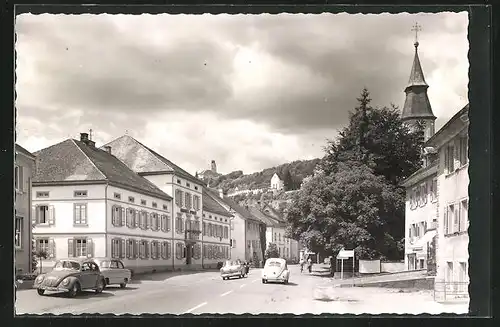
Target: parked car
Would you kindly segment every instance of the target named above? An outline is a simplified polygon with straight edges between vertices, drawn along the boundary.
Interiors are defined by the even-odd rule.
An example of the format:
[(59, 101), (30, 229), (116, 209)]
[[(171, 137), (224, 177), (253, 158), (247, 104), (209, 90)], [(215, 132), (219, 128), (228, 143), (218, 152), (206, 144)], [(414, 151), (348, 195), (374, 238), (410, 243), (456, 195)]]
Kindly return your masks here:
[(233, 277), (243, 278), (246, 274), (246, 269), (244, 265), (240, 262), (236, 261), (226, 260), (222, 268), (220, 270), (222, 279), (225, 280), (230, 278)]
[(93, 261), (98, 265), (103, 276), (105, 280), (106, 286), (111, 285), (120, 285), (121, 288), (125, 288), (127, 284), (131, 279), (131, 271), (128, 269), (126, 269), (122, 261), (118, 259), (110, 258), (93, 258)]
[(45, 274), (40, 274), (35, 280), (33, 286), (37, 291), (39, 295), (43, 295), (47, 291), (53, 291), (66, 292), (68, 296), (73, 297), (84, 290), (94, 290), (98, 294), (102, 292), (105, 286), (105, 281), (103, 276), (100, 271), (99, 267), (91, 259), (83, 258), (71, 258), (58, 260), (51, 271)]
[(287, 263), (285, 259), (279, 258), (270, 258), (266, 260), (264, 267), (262, 271), (262, 283), (275, 282), (281, 282), (288, 285), (290, 275), (290, 271), (288, 269)]

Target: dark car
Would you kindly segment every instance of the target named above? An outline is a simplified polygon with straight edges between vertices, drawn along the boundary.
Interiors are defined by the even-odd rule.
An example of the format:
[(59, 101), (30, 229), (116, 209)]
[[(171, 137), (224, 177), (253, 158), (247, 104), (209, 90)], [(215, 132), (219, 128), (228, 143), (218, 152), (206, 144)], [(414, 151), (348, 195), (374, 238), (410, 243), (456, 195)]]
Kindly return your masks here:
[(39, 295), (43, 295), (47, 291), (66, 292), (68, 296), (73, 297), (83, 290), (94, 290), (98, 294), (102, 292), (105, 286), (105, 280), (96, 263), (91, 260), (86, 258), (82, 259), (74, 258), (58, 260), (54, 266), (52, 271), (48, 273), (39, 275), (35, 280), (33, 287), (36, 288)]
[(227, 260), (224, 265), (220, 270), (222, 279), (224, 280), (229, 279), (232, 277), (236, 277), (241, 278), (245, 277), (246, 273), (246, 269), (243, 264), (239, 261), (235, 261)]

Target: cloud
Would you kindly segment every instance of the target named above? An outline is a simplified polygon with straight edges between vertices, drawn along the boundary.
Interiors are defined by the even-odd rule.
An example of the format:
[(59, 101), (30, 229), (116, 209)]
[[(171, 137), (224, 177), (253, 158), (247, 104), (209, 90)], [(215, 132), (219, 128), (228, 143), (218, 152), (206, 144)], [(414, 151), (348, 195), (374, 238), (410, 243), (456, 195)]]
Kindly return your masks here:
[[(417, 20), (424, 30), (419, 34), (419, 54), (429, 87), (429, 95), (437, 120), (437, 129), (467, 102), (468, 64), (467, 17), (465, 13), (377, 15), (324, 14), (320, 15), (75, 15), (19, 15), (16, 21), (18, 140), (29, 149), (35, 150), (92, 128), (96, 141), (105, 143), (127, 131), (180, 165), (191, 171), (204, 168), (214, 158), (225, 171), (240, 169), (250, 172), (292, 160), (321, 155), (325, 139), (335, 137), (337, 130), (344, 126), (362, 88), (369, 88), (375, 105), (402, 104), (414, 53), (411, 25)], [(442, 44), (447, 44), (447, 51), (442, 51)]]

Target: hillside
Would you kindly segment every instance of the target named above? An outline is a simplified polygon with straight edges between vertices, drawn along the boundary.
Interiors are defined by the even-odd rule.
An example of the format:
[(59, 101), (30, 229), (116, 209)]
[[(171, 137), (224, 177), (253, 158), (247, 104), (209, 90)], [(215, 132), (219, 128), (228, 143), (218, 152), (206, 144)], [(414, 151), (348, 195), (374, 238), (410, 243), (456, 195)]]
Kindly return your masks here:
[(303, 179), (308, 176), (313, 174), (314, 170), (320, 159), (315, 159), (311, 160), (299, 160), (281, 165), (276, 167), (267, 168), (259, 172), (246, 175), (241, 171), (235, 171), (225, 175), (205, 181), (213, 188), (222, 188), (225, 193), (234, 191), (237, 187), (238, 190), (253, 189), (251, 190), (266, 188), (270, 187), (270, 180), (275, 172), (284, 172), (288, 168), (293, 181), (291, 189), (298, 189)]

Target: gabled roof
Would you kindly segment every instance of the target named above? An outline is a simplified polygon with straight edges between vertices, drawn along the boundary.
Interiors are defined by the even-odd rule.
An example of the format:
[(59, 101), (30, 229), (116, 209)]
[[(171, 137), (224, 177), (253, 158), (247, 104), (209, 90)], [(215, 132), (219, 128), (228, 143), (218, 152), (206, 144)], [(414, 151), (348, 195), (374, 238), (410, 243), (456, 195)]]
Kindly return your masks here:
[(271, 217), (275, 220), (282, 224), (286, 222), (284, 218), (281, 213), (274, 209), (273, 207), (266, 203), (262, 208), (261, 211), (266, 214), (266, 215)]
[(250, 206), (248, 210), (250, 211), (250, 213), (264, 223), (269, 227), (276, 227), (280, 226), (280, 223), (260, 210), (259, 208), (254, 206)]
[(24, 155), (32, 159), (34, 159), (36, 158), (35, 155), (30, 152), (23, 147), (16, 143), (15, 146), (15, 150), (17, 155), (19, 153)]
[(100, 147), (110, 146), (112, 154), (121, 160), (132, 170), (140, 174), (167, 172), (172, 172), (179, 176), (196, 183), (202, 183), (199, 179), (193, 176), (172, 162), (153, 150), (146, 146), (129, 135), (124, 135)]
[(248, 209), (244, 208), (238, 204), (232, 199), (229, 197), (225, 196), (222, 198), (217, 195), (211, 190), (207, 188), (206, 187), (206, 192), (210, 194), (212, 198), (218, 202), (219, 204), (227, 206), (229, 210), (233, 210), (240, 215), (243, 219), (263, 223), (263, 222), (256, 217), (252, 215), (252, 214)]
[(229, 212), (217, 202), (214, 198), (215, 195), (210, 192), (208, 192), (206, 188), (203, 188), (203, 211), (207, 211), (213, 213), (219, 214), (228, 217), (232, 217), (232, 214)]
[(101, 149), (95, 147), (73, 139), (69, 139), (41, 150), (37, 152), (37, 170), (32, 182), (40, 184), (54, 182), (64, 182), (68, 183), (75, 182), (106, 182), (142, 193), (171, 201), (172, 198), (146, 179), (140, 176), (131, 170), (122, 162), (114, 156)]

